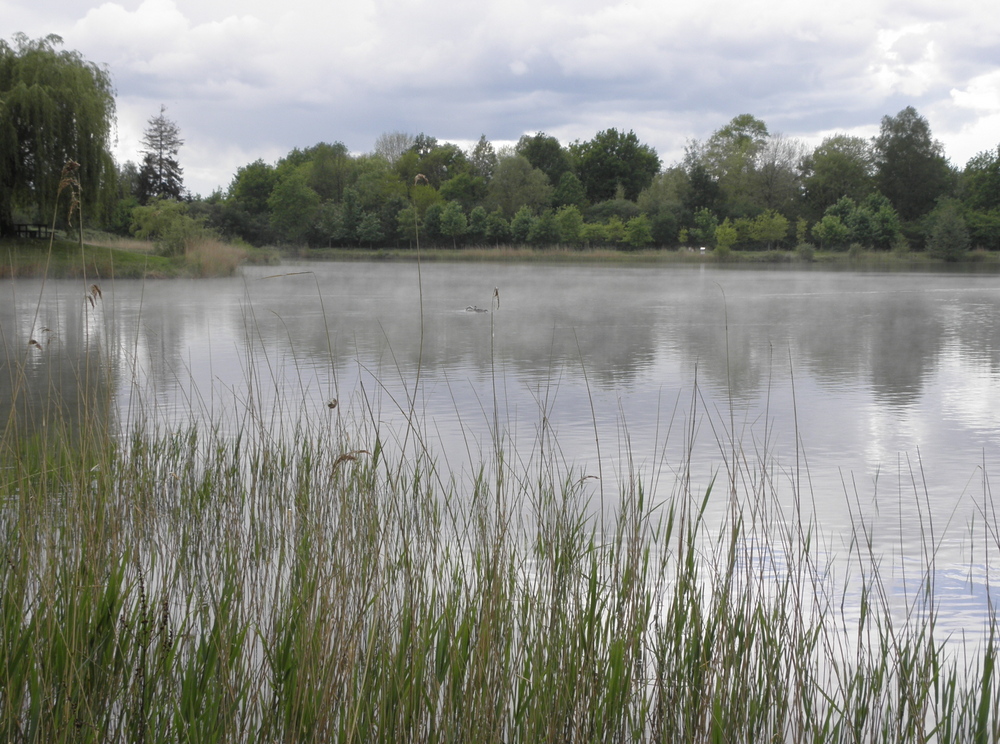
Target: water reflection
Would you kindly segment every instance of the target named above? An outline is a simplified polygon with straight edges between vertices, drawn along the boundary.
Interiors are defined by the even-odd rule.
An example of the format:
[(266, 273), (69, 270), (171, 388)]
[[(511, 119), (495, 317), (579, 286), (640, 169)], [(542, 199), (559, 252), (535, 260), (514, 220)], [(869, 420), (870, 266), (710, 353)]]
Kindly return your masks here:
[(12, 288), (0, 306), (0, 432), (10, 441), (40, 436), (57, 425), (62, 435), (77, 436), (86, 420), (101, 421), (107, 416), (114, 382), (103, 320), (102, 298), (92, 295), (78, 282), (52, 295), (52, 302), (38, 303), (38, 294), (21, 293)]

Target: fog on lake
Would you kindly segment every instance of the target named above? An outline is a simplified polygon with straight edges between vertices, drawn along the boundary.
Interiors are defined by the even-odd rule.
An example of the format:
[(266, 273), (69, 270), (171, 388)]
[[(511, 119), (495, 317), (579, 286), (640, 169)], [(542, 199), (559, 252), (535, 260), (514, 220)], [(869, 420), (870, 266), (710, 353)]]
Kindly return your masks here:
[[(634, 473), (653, 499), (668, 503), (688, 472), (696, 493), (730, 473), (765, 483), (787, 515), (800, 507), (822, 527), (831, 562), (860, 524), (873, 527), (874, 548), (899, 569), (892, 576), (905, 593), (907, 561), (927, 550), (929, 525), (937, 558), (938, 590), (952, 609), (955, 626), (982, 619), (998, 543), (988, 480), (1000, 466), (1000, 276), (964, 273), (891, 273), (778, 269), (568, 264), (340, 262), (247, 268), (239, 278), (189, 281), (101, 281), (102, 296), (91, 302), (81, 281), (6, 280), (0, 298), (4, 372), (0, 376), (0, 406), (9, 406), (12, 360), (26, 353), (29, 388), (37, 401), (54, 387), (71, 399), (82, 378), (111, 391), (117, 415), (127, 421), (135, 410), (168, 427), (203, 420), (238, 429), (249, 406), (257, 421), (291, 430), (294, 417), (356, 419), (377, 427), (389, 446), (403, 447), (411, 397), (425, 447), (461, 484), (492, 456), (496, 431), (521, 461), (552, 456), (585, 482), (596, 509), (613, 512), (617, 489)], [(93, 370), (81, 361), (98, 345), (108, 362)], [(720, 515), (732, 484), (717, 489)], [(739, 494), (758, 486), (743, 482)]]

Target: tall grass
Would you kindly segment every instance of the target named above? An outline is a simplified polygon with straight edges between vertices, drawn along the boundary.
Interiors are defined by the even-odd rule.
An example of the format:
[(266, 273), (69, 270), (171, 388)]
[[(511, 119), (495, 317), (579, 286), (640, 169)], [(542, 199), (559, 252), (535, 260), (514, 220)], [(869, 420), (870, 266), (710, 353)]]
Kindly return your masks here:
[[(231, 435), (221, 420), (187, 428), (159, 426), (140, 401), (122, 426), (106, 386), (83, 387), (75, 405), (26, 395), (24, 366), (17, 352), (7, 357), (12, 390), (48, 410), (44, 428), (29, 426), (37, 410), (14, 406), (0, 438), (0, 519), (4, 549), (0, 585), (0, 736), (10, 742), (390, 742), (765, 741), (788, 742), (989, 742), (1000, 737), (1000, 698), (994, 678), (995, 637), (963, 656), (936, 634), (933, 524), (927, 524), (921, 587), (907, 622), (898, 622), (869, 526), (859, 519), (849, 544), (856, 577), (849, 591), (830, 582), (817, 524), (782, 508), (767, 449), (746, 448), (730, 433), (719, 433), (723, 461), (713, 485), (697, 493), (683, 469), (668, 500), (653, 501), (641, 472), (624, 481), (609, 521), (592, 516), (593, 482), (542, 453), (509, 452), (502, 432), (471, 483), (440, 470), (432, 451), (401, 451), (376, 417), (337, 407), (327, 420), (299, 413), (291, 402), (279, 413), (294, 426), (276, 430), (251, 411), (231, 412), (241, 423)], [(265, 370), (253, 370), (248, 385), (267, 386)], [(984, 482), (983, 517), (994, 512)], [(703, 415), (693, 394), (689, 421)]]

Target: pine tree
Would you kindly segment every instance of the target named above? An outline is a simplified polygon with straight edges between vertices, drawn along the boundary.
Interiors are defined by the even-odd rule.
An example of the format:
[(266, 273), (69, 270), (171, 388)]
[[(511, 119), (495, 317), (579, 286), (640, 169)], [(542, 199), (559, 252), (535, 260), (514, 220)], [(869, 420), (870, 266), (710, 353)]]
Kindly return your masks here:
[(183, 171), (177, 159), (178, 151), (184, 143), (177, 124), (165, 116), (166, 107), (161, 105), (160, 115), (150, 118), (142, 140), (143, 148), (143, 158), (139, 178), (139, 190), (138, 197), (141, 204), (145, 204), (156, 198), (167, 198), (180, 199), (184, 192), (183, 181)]

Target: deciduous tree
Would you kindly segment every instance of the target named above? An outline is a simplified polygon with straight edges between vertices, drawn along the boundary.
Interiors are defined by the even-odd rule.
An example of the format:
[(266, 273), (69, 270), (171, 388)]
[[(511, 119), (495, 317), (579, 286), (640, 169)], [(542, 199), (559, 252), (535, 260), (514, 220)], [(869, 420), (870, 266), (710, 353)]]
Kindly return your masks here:
[(452, 239), (453, 248), (457, 248), (457, 240), (465, 234), (468, 228), (468, 221), (461, 204), (457, 201), (449, 201), (442, 212), (440, 222), (440, 230), (442, 235)]
[(559, 238), (560, 242), (574, 245), (581, 242), (584, 222), (583, 217), (577, 206), (572, 204), (560, 207), (556, 213), (556, 221), (559, 232)]
[(804, 196), (812, 218), (817, 218), (839, 199), (846, 196), (859, 203), (874, 189), (874, 154), (871, 143), (864, 138), (841, 134), (827, 138), (802, 160)]
[(626, 199), (634, 201), (642, 190), (648, 187), (660, 169), (660, 160), (654, 148), (641, 143), (633, 131), (625, 133), (612, 128), (598, 133), (591, 141), (574, 144), (571, 149), (576, 161), (577, 174), (584, 187), (588, 199), (593, 203), (614, 198), (620, 186)]
[(542, 171), (548, 178), (550, 184), (554, 187), (558, 185), (563, 175), (571, 170), (570, 156), (557, 139), (541, 131), (533, 135), (523, 135), (519, 140), (515, 148), (516, 152), (526, 158), (532, 166)]
[(36, 220), (49, 222), (53, 215), (63, 167), (71, 160), (79, 165), (76, 174), (85, 214), (93, 211), (104, 196), (113, 197), (116, 185), (114, 161), (109, 151), (116, 112), (113, 85), (108, 70), (84, 59), (78, 52), (61, 50), (62, 39), (55, 35), (32, 41), (25, 34), (15, 34), (11, 45), (0, 39), (0, 234), (12, 231), (14, 209), (25, 210)]
[(391, 164), (395, 164), (398, 159), (408, 150), (413, 146), (415, 139), (413, 135), (399, 131), (393, 131), (380, 134), (376, 139), (374, 147), (374, 151)]
[(545, 174), (533, 167), (523, 156), (516, 155), (501, 159), (487, 189), (487, 194), (484, 205), (488, 209), (500, 209), (506, 218), (511, 219), (524, 205), (533, 211), (550, 206), (552, 189)]
[(648, 245), (653, 242), (653, 238), (650, 221), (645, 214), (641, 214), (627, 221), (625, 228), (624, 243), (633, 248), (640, 248)]
[(963, 203), (970, 208), (976, 210), (991, 210), (1000, 209), (1000, 145), (992, 150), (980, 152), (968, 161), (963, 172), (961, 182), (961, 195)]
[(315, 221), (320, 203), (319, 195), (308, 186), (305, 174), (302, 170), (297, 170), (277, 184), (268, 199), (271, 225), (280, 238), (292, 244), (304, 244)]
[(759, 210), (757, 176), (757, 157), (768, 141), (769, 133), (765, 123), (749, 114), (743, 114), (733, 118), (730, 122), (715, 132), (703, 146), (694, 143), (689, 148), (688, 159), (701, 163), (707, 174), (717, 182), (729, 213), (734, 216), (749, 216)]
[(928, 122), (912, 107), (907, 107), (893, 117), (883, 116), (880, 133), (874, 140), (877, 170), (876, 179), (879, 190), (890, 200), (903, 220), (912, 221), (932, 210), (938, 198), (949, 190), (950, 170), (941, 144), (933, 139)]

